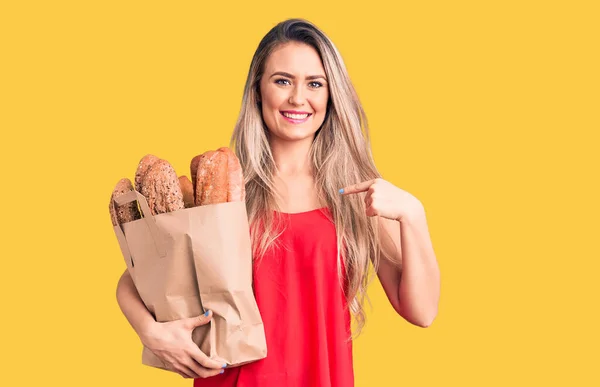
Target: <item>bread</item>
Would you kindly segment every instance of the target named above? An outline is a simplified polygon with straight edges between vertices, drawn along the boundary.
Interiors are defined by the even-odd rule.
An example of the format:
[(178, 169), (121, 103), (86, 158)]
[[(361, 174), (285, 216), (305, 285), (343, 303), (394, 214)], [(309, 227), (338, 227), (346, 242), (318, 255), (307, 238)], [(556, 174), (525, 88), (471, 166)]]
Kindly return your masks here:
[(133, 184), (129, 179), (125, 178), (119, 180), (112, 193), (109, 208), (111, 219), (113, 226), (116, 226), (120, 224), (130, 222), (134, 220), (141, 219), (141, 214), (138, 209), (136, 200), (122, 205), (116, 205), (115, 199), (128, 192), (133, 191)]
[[(233, 151), (227, 147), (222, 147), (217, 150), (210, 150), (194, 157), (190, 164), (191, 179), (186, 176), (178, 177), (173, 167), (166, 161), (148, 153), (139, 161), (135, 176), (135, 189), (144, 195), (152, 214), (155, 215), (201, 205), (206, 205), (245, 200), (245, 189), (242, 171), (240, 163)], [(118, 214), (110, 212), (114, 222), (118, 221)], [(140, 214), (136, 215), (130, 212), (124, 217), (129, 219)], [(127, 210), (133, 212), (133, 206)]]
[(145, 197), (152, 214), (155, 215), (178, 210), (184, 208), (183, 194), (179, 184), (178, 178), (174, 169), (166, 160), (159, 160), (152, 164), (142, 179), (141, 186), (141, 192)]
[(200, 162), (200, 161), (204, 156), (204, 154), (200, 155), (198, 155), (194, 157), (191, 161), (190, 166), (190, 172), (191, 180), (194, 192), (194, 199), (196, 196), (196, 182), (198, 166)]
[(228, 159), (226, 153), (215, 151), (208, 151), (200, 161), (198, 168), (196, 186), (196, 205), (207, 205), (227, 202), (228, 173), (227, 169), (228, 165)]
[(228, 161), (228, 193), (227, 200), (228, 202), (245, 201), (245, 184), (240, 163), (234, 152), (229, 147), (222, 147), (217, 150), (227, 155)]
[(196, 156), (192, 162), (191, 169), (194, 165), (194, 160), (197, 160), (195, 166), (195, 174), (192, 168), (192, 176), (195, 176), (195, 180), (192, 180), (194, 187), (195, 206), (201, 205), (203, 191), (204, 187), (204, 183), (207, 178), (208, 167), (210, 158), (216, 151), (207, 151), (200, 155)]
[(193, 158), (190, 164), (190, 170), (192, 178), (192, 182), (194, 180), (196, 175), (199, 163), (202, 158), (203, 158), (204, 154), (200, 154), (202, 155), (198, 155)]
[(143, 178), (153, 164), (160, 160), (159, 158), (150, 154), (146, 154), (140, 161), (137, 168), (135, 176), (135, 189), (139, 192), (141, 192), (142, 182)]
[(188, 177), (184, 175), (178, 178), (180, 187), (183, 195), (183, 199), (185, 208), (189, 208), (194, 207), (195, 204), (194, 191), (192, 183)]

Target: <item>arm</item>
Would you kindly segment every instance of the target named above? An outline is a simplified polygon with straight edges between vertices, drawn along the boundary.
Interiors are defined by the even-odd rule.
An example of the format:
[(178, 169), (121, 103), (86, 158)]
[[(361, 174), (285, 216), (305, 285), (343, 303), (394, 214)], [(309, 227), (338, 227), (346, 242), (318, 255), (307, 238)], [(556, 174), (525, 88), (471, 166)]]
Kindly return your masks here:
[(377, 273), (386, 294), (395, 310), (408, 321), (415, 325), (426, 327), (432, 323), (437, 313), (440, 290), (440, 277), (439, 270), (429, 235), (424, 208), (419, 200), (409, 193), (380, 178), (376, 178), (341, 189), (339, 193), (346, 195), (367, 192), (364, 199), (366, 208), (365, 216), (378, 216), (381, 253), (378, 259), (379, 263)]
[(391, 304), (400, 315), (412, 324), (423, 327), (431, 325), (437, 314), (440, 291), (440, 273), (430, 238), (424, 210), (421, 206), (417, 211), (403, 217), (399, 221), (379, 217), (381, 250), (378, 277)]
[(127, 269), (119, 280), (116, 293), (118, 305), (132, 327), (141, 339), (142, 343), (166, 364), (168, 368), (176, 372), (185, 378), (204, 378), (220, 374), (225, 366), (206, 356), (192, 340), (192, 333), (195, 328), (209, 322), (212, 317), (212, 312), (196, 317), (161, 323), (157, 322), (144, 304)]
[(156, 322), (153, 317), (144, 304), (138, 292), (128, 271), (126, 269), (118, 282), (116, 294), (118, 304), (122, 312), (134, 330), (138, 335), (144, 344), (147, 340), (148, 333)]

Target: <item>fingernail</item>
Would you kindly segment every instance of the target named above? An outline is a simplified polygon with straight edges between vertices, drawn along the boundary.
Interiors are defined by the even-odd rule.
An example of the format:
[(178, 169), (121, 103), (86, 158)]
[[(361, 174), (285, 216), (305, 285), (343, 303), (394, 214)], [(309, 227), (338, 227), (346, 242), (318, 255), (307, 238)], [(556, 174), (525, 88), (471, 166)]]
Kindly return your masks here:
[(221, 370), (220, 374), (223, 374), (224, 372), (224, 370), (225, 369)]
[(203, 314), (206, 316), (208, 316), (210, 311), (208, 310)]
[(339, 193), (342, 194), (344, 193), (344, 189), (343, 188), (339, 190)]
[(227, 363), (225, 363), (222, 367), (222, 368), (226, 368), (227, 367)]

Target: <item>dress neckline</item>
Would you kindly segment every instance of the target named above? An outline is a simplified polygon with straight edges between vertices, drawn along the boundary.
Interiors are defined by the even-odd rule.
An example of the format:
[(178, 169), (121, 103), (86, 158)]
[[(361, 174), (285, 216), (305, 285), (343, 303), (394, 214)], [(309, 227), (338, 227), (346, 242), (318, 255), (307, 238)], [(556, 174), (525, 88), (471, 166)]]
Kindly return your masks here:
[(292, 213), (283, 212), (275, 211), (274, 212), (282, 215), (291, 216), (295, 216), (309, 214), (320, 211), (324, 211), (328, 210), (328, 207), (322, 207), (314, 209), (305, 211), (304, 211)]

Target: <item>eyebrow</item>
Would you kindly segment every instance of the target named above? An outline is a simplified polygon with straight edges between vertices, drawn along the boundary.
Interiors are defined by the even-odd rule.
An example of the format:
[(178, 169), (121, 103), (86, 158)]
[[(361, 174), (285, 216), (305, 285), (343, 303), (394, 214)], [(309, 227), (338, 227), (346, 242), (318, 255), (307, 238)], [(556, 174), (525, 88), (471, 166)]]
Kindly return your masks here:
[[(277, 75), (284, 76), (293, 79), (296, 77), (289, 73), (280, 71), (277, 71), (270, 76), (270, 78)], [(305, 77), (308, 80), (312, 80), (321, 78), (326, 81), (327, 81), (326, 77), (322, 75), (313, 75)]]

